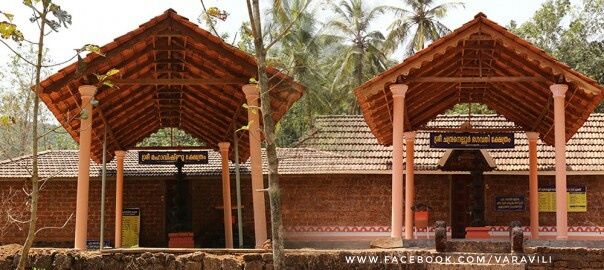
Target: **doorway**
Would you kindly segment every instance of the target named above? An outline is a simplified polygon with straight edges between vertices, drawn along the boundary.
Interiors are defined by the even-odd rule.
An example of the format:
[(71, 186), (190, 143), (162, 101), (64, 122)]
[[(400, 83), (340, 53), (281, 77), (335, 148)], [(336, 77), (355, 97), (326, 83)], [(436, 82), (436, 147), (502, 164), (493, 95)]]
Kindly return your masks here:
[(465, 238), (465, 228), (469, 226), (472, 220), (472, 213), (471, 209), (472, 205), (472, 175), (452, 175), (451, 210), (451, 232), (452, 238)]

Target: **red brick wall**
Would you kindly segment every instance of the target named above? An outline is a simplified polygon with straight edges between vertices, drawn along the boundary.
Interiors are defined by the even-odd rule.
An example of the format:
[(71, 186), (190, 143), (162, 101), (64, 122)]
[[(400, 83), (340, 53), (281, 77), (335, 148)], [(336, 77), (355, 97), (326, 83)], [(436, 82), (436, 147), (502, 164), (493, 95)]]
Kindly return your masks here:
[[(390, 226), (391, 175), (315, 175), (311, 176), (283, 176), (281, 181), (282, 191), (282, 204), (284, 226)], [(125, 178), (124, 207), (141, 207), (141, 246), (166, 246), (165, 201), (165, 179), (144, 178)], [(222, 209), (217, 209), (222, 203), (221, 177), (192, 178), (192, 190), (193, 226), (198, 245), (204, 247), (224, 247)], [(495, 212), (495, 196), (528, 196), (528, 176), (507, 176), (485, 175), (485, 214), (488, 225), (505, 225), (514, 220), (519, 220), (528, 226), (528, 209), (523, 212)], [(46, 184), (41, 194), (39, 212), (39, 226), (61, 226), (75, 210), (76, 180), (52, 180)], [(433, 208), (429, 221), (444, 220), (450, 223), (450, 198), (450, 177), (446, 175), (416, 175), (416, 202), (429, 204)], [(569, 213), (569, 225), (573, 226), (593, 224), (604, 226), (604, 180), (602, 176), (568, 176), (568, 183), (572, 185), (583, 185), (587, 186), (588, 213)], [(254, 244), (252, 193), (249, 177), (243, 176), (241, 181), (244, 231), (244, 238), (247, 248)], [(91, 180), (89, 231), (89, 239), (98, 239), (100, 210), (100, 180)], [(50, 242), (72, 247), (74, 224), (73, 218), (64, 229), (47, 230), (40, 233), (37, 238), (38, 246)], [(108, 178), (107, 190), (105, 238), (113, 241), (115, 189), (113, 178)], [(26, 181), (0, 181), (0, 192), (5, 192), (10, 188), (18, 190), (19, 196), (14, 202), (23, 207), (24, 197), (21, 190)], [(25, 226), (20, 231), (13, 225), (0, 243), (21, 243), (25, 236)], [(555, 225), (555, 213), (540, 213), (540, 225)], [(554, 176), (540, 176), (540, 185), (554, 184)], [(232, 202), (236, 204), (235, 178), (231, 176)], [(268, 196), (266, 196), (267, 222), (270, 228)], [(233, 229), (235, 235), (237, 230), (234, 224)]]
[[(529, 225), (528, 175), (491, 175), (485, 177), (486, 184), (485, 188), (486, 194), (486, 219), (488, 225), (507, 225), (514, 220), (520, 220), (523, 225)], [(604, 226), (604, 176), (588, 176), (572, 175), (567, 177), (567, 181), (568, 185), (576, 185), (585, 186), (587, 190), (587, 206), (588, 212), (582, 213), (568, 213), (568, 221), (570, 226), (594, 226), (592, 225)], [(524, 195), (527, 199), (526, 204), (527, 210), (522, 212), (499, 212), (495, 211), (495, 196), (519, 196)], [(555, 213), (540, 212), (539, 217), (541, 226), (555, 226), (556, 222)], [(540, 186), (553, 186), (555, 183), (555, 176), (539, 176), (539, 182)]]
[[(76, 180), (51, 180), (46, 183), (40, 194), (39, 208), (38, 228), (50, 226), (62, 226), (73, 212), (74, 215), (65, 228), (44, 230), (37, 235), (37, 245), (45, 245), (49, 242), (58, 243), (63, 246), (73, 246), (75, 214)], [(164, 230), (164, 203), (163, 199), (164, 189), (164, 181), (158, 181), (126, 179), (124, 187), (124, 207), (136, 207), (141, 208), (141, 237), (140, 241), (142, 246), (163, 246), (166, 242)], [(94, 180), (90, 183), (88, 231), (88, 239), (98, 239), (100, 232), (100, 199), (101, 181)], [(108, 179), (106, 190), (105, 219), (105, 239), (113, 241), (113, 237), (115, 209), (115, 183), (113, 179)], [(22, 225), (22, 231), (12, 225), (10, 229), (5, 235), (4, 239), (0, 239), (1, 243), (22, 243), (26, 235), (26, 227)], [(9, 182), (2, 181), (0, 185), (0, 191), (5, 191), (11, 188), (20, 190), (25, 186), (25, 181)], [(21, 208), (25, 198), (20, 191), (19, 197), (15, 199), (16, 204), (21, 204)]]
[[(286, 176), (282, 182), (282, 206), (284, 226), (390, 226), (391, 220), (391, 175), (321, 175), (317, 176)], [(416, 202), (426, 204), (434, 208), (430, 218), (431, 222), (440, 219), (449, 220), (449, 180), (447, 176), (441, 175), (417, 175), (415, 180), (416, 186)]]

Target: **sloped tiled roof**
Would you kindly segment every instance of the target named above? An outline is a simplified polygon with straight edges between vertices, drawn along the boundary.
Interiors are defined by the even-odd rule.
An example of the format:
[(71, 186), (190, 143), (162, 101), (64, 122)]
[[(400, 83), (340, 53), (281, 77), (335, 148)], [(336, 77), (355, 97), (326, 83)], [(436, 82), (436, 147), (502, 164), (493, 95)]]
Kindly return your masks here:
[[(287, 175), (316, 174), (366, 174), (389, 173), (391, 166), (391, 147), (386, 147), (378, 143), (361, 115), (347, 115), (343, 116), (319, 116), (315, 121), (312, 129), (299, 143), (297, 148), (278, 148), (280, 174)], [(567, 161), (569, 173), (604, 173), (604, 114), (592, 114), (582, 127), (567, 144)], [(56, 150), (39, 153), (40, 172), (42, 177), (71, 178), (77, 177), (78, 152), (73, 150)], [(487, 150), (496, 162), (495, 172), (505, 173), (522, 172), (528, 171), (528, 143), (524, 132), (515, 132), (516, 147), (511, 149)], [(417, 174), (437, 172), (437, 163), (446, 150), (429, 148), (429, 131), (419, 131), (416, 138), (415, 157)], [(125, 172), (125, 177), (140, 176), (171, 177), (177, 170), (173, 165), (138, 165), (138, 151), (128, 151), (125, 160)], [(0, 162), (0, 178), (30, 178), (31, 156), (26, 156)], [(184, 172), (191, 176), (220, 176), (221, 167), (219, 153), (209, 149), (209, 165), (185, 165)], [(515, 128), (513, 123), (498, 115), (472, 115), (471, 122), (474, 128)], [(538, 147), (539, 171), (554, 171), (554, 148), (539, 141)], [(457, 128), (468, 120), (468, 115), (441, 115), (428, 123), (427, 127)], [(100, 177), (101, 165), (91, 162), (90, 177)], [(108, 175), (115, 175), (115, 160), (107, 165)], [(241, 165), (241, 175), (249, 175), (249, 162)], [(264, 173), (267, 173), (265, 153), (263, 149)], [(231, 173), (235, 168), (231, 163)]]
[[(281, 148), (277, 150), (280, 158), (280, 174), (297, 174), (330, 173), (332, 168), (336, 168), (346, 157), (333, 153), (313, 149), (299, 148)], [(39, 153), (40, 177), (65, 178), (78, 177), (78, 150), (53, 150)], [(142, 176), (169, 177), (176, 173), (175, 165), (150, 165), (138, 163), (138, 150), (129, 150), (126, 155), (124, 163), (124, 173), (125, 177)], [(31, 176), (30, 170), (32, 161), (31, 156), (24, 156), (10, 160), (0, 161), (0, 178), (27, 178)], [(215, 176), (221, 174), (221, 161), (219, 152), (208, 150), (209, 156), (209, 164), (192, 164), (184, 166), (183, 171), (190, 176)], [(100, 177), (102, 169), (101, 165), (91, 160), (90, 177)], [(107, 175), (111, 176), (115, 175), (116, 165), (115, 159), (107, 164)], [(249, 175), (249, 162), (240, 165), (240, 171), (242, 175)], [(267, 173), (266, 164), (266, 153), (263, 148), (264, 173)], [(231, 161), (230, 168), (233, 174), (235, 167)]]
[[(389, 170), (391, 166), (391, 146), (386, 147), (378, 143), (361, 115), (345, 115), (343, 116), (320, 116), (315, 121), (314, 128), (309, 135), (301, 140), (298, 146), (328, 151), (347, 156), (352, 161), (367, 170)], [(604, 114), (593, 113), (584, 125), (567, 143), (567, 165), (569, 171), (604, 171)], [(495, 160), (497, 167), (495, 171), (528, 171), (528, 141), (524, 132), (515, 132), (515, 149), (507, 149), (487, 150)], [(419, 131), (416, 136), (415, 159), (416, 170), (425, 171), (432, 171), (437, 170), (437, 163), (444, 153), (445, 149), (430, 149), (429, 144), (429, 131)], [(473, 127), (486, 129), (501, 128), (516, 128), (513, 123), (498, 115), (472, 115), (471, 122)], [(441, 115), (427, 124), (428, 128), (434, 127), (445, 128), (457, 128), (469, 119), (467, 115)], [(544, 144), (540, 139), (538, 146), (539, 171), (554, 171), (554, 148)]]

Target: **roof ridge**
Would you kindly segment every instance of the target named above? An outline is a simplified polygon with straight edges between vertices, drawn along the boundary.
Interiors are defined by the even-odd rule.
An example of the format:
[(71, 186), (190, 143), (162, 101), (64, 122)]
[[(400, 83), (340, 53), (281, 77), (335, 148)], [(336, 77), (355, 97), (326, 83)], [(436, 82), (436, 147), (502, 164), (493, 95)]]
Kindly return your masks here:
[[(8, 163), (20, 161), (28, 158), (32, 158), (33, 156), (33, 154), (26, 154), (24, 155), (18, 156), (13, 158), (9, 158), (0, 161), (0, 164), (6, 164)], [(38, 152), (37, 156), (40, 157), (41, 155), (45, 155), (56, 150), (55, 150), (50, 149), (46, 150)]]

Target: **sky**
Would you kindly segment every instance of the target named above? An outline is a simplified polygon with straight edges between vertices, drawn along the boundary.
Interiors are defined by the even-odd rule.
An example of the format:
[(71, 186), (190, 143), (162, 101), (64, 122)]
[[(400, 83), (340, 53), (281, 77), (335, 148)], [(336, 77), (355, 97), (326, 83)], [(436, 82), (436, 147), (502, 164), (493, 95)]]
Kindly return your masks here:
[[(195, 23), (202, 9), (199, 0), (109, 0), (100, 1), (79, 0), (53, 0), (72, 15), (72, 25), (67, 29), (61, 28), (60, 32), (49, 35), (46, 42), (53, 62), (61, 62), (72, 57), (75, 48), (79, 48), (86, 44), (104, 45), (116, 38), (136, 28), (141, 24), (171, 8)], [(529, 19), (545, 0), (464, 0), (465, 8), (454, 9), (449, 11), (448, 15), (442, 22), (451, 29), (458, 28), (464, 23), (472, 19), (479, 12), (483, 12), (491, 19), (504, 26), (512, 20), (521, 23)], [(247, 11), (244, 0), (206, 0), (206, 7), (215, 6), (226, 11), (230, 14), (226, 22), (221, 23), (219, 30), (234, 33), (239, 27), (242, 21), (247, 19)], [(31, 15), (27, 8), (23, 7), (20, 0), (1, 0), (0, 5), (0, 11), (11, 13), (15, 15), (15, 21), (28, 39), (36, 39), (36, 33), (37, 27), (28, 20)], [(369, 6), (386, 5), (400, 6), (403, 0), (367, 0)], [(383, 16), (375, 22), (374, 27), (385, 30), (393, 16)], [(0, 59), (5, 59), (12, 53), (0, 43)], [(319, 9), (319, 14), (329, 17), (329, 12)], [(261, 0), (261, 4), (267, 4), (270, 0)], [(322, 4), (331, 0), (322, 0)], [(2, 60), (0, 62), (6, 63), (8, 61)]]

